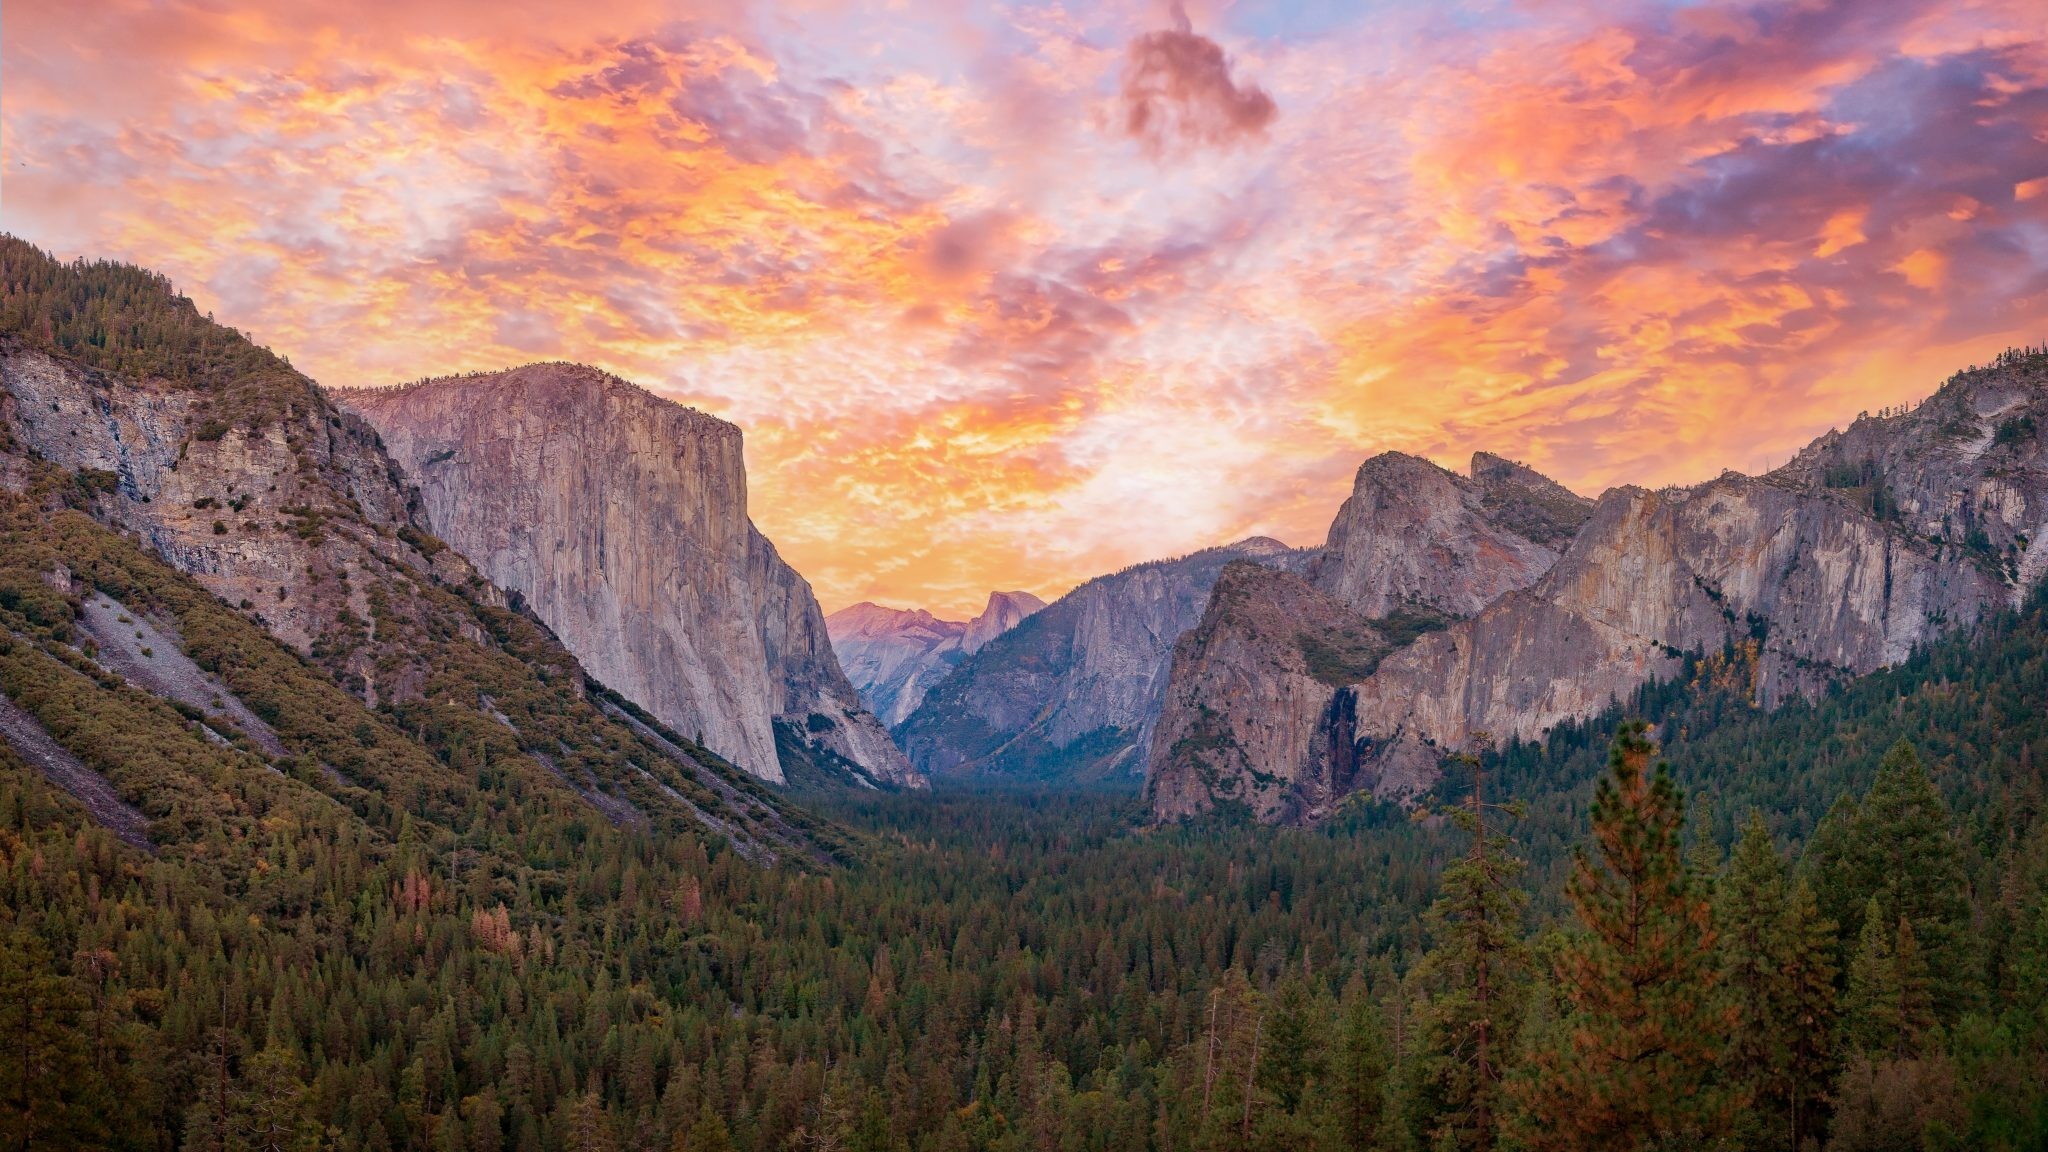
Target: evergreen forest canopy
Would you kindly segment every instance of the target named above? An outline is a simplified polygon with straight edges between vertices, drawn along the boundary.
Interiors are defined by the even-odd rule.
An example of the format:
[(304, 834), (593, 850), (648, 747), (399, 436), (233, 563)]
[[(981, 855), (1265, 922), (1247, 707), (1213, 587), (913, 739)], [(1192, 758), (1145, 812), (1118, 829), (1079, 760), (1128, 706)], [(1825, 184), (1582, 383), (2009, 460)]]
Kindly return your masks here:
[[(799, 826), (823, 851), (762, 868), (702, 829), (611, 823), (557, 806), (470, 734), (393, 705), (371, 711), (154, 556), (88, 516), (98, 479), (42, 467), (0, 504), (0, 691), (147, 818), (148, 847), (126, 844), (12, 746), (0, 743), (0, 1144), (25, 1148), (370, 1149), (993, 1150), (2035, 1148), (2048, 1146), (2048, 844), (2042, 767), (2048, 747), (2048, 598), (1810, 703), (1761, 714), (1746, 703), (1748, 648), (1709, 654), (1604, 717), (1455, 764), (1419, 814), (1362, 799), (1317, 831), (1214, 822), (1144, 830), (1134, 798), (1111, 795), (806, 793)], [(167, 283), (119, 265), (41, 266), (10, 247), (0, 308), (7, 336), (103, 368), (251, 398), (251, 413), (288, 367), (171, 299)], [(98, 669), (77, 628), (82, 599), (96, 593), (177, 619), (191, 657), (229, 680), (285, 738), (346, 751), (344, 788), (304, 754), (266, 765), (243, 732), (219, 731)]]

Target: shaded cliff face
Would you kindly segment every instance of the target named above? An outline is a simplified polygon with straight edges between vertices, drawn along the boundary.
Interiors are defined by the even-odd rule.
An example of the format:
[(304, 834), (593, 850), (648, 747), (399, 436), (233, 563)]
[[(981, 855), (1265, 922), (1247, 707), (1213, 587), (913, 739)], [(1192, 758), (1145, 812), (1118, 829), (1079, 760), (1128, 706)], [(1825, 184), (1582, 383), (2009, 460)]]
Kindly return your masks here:
[(895, 731), (914, 764), (927, 773), (971, 771), (1066, 779), (1129, 778), (1143, 771), (1147, 745), (1162, 704), (1175, 641), (1198, 621), (1224, 565), (1239, 559), (1299, 571), (1316, 555), (1260, 537), (1176, 559), (1145, 564), (1083, 584), (968, 658), (929, 691), (922, 705)]
[[(1383, 796), (1408, 796), (1432, 784), (1440, 758), (1480, 733), (1533, 739), (1563, 720), (1595, 714), (1648, 680), (1679, 673), (1686, 655), (1743, 647), (1757, 705), (1767, 708), (1904, 659), (1915, 646), (2018, 600), (2048, 576), (2048, 454), (2039, 430), (2048, 427), (2048, 357), (1959, 376), (1912, 412), (1867, 419), (1820, 439), (1786, 467), (1759, 479), (1731, 473), (1699, 486), (1652, 492), (1627, 487), (1608, 492), (1541, 580), (1501, 595), (1476, 614), (1393, 653), (1347, 691), (1356, 780)], [(1256, 764), (1257, 771), (1290, 779), (1313, 775), (1313, 763), (1282, 758)], [(1181, 812), (1159, 804), (1164, 819)], [(1413, 570), (1394, 568), (1397, 583)]]
[(829, 615), (826, 622), (838, 660), (868, 708), (890, 728), (902, 723), (921, 703), (928, 689), (961, 661), (1045, 606), (1042, 600), (1026, 592), (992, 592), (984, 611), (967, 622), (944, 621), (923, 610), (897, 610), (865, 602)]
[(1167, 701), (1153, 735), (1146, 798), (1158, 819), (1180, 819), (1226, 805), (1263, 822), (1306, 822), (1326, 816), (1336, 802), (1360, 786), (1350, 733), (1351, 690), (1345, 686), (1368, 674), (1389, 645), (1363, 616), (1294, 573), (1234, 561), (1222, 571), (1200, 623), (1177, 641)]
[(912, 783), (914, 774), (839, 670), (815, 597), (748, 520), (741, 436), (736, 427), (586, 367), (542, 363), (499, 373), (342, 394), (343, 403), (374, 425), (390, 453), (419, 488), (427, 523), (495, 583), (519, 595), (596, 677), (664, 722), (763, 779), (782, 780), (774, 724), (791, 723), (807, 740), (859, 765), (877, 782)]
[(1388, 452), (1369, 460), (1359, 469), (1353, 493), (1338, 512), (1312, 577), (1319, 588), (1370, 617), (1384, 617), (1404, 608), (1423, 607), (1454, 616), (1470, 616), (1508, 592), (1531, 585), (1555, 563), (1560, 549), (1591, 512), (1592, 504), (1529, 469), (1483, 452), (1474, 458), (1471, 478), (1459, 476), (1424, 459)]

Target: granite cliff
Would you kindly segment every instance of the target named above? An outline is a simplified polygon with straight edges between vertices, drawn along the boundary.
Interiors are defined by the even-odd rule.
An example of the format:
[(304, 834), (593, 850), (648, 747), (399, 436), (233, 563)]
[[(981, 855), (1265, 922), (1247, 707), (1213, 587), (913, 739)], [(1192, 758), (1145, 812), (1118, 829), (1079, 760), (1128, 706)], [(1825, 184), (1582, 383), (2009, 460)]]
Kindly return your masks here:
[[(1294, 790), (1295, 800), (1256, 807), (1262, 819), (1315, 819), (1328, 775), (1310, 750), (1341, 734), (1349, 739), (1352, 787), (1400, 798), (1429, 787), (1444, 753), (1467, 745), (1477, 733), (1532, 740), (1561, 721), (1594, 715), (1648, 680), (1679, 675), (1692, 655), (1730, 653), (1748, 672), (1753, 702), (1766, 709), (1904, 659), (1914, 647), (2020, 599), (2048, 574), (2048, 454), (2039, 431), (2048, 425), (2048, 358), (2033, 355), (1958, 375), (1921, 406), (1858, 421), (1818, 440), (1785, 467), (1759, 478), (1730, 472), (1700, 485), (1656, 491), (1620, 487), (1603, 495), (1552, 562), (1524, 582), (1526, 552), (1480, 534), (1465, 553), (1424, 532), (1408, 537), (1423, 556), (1492, 555), (1503, 573), (1477, 612), (1416, 637), (1337, 692), (1342, 704), (1323, 717), (1293, 716), (1306, 735), (1264, 741), (1238, 772)], [(1376, 545), (1356, 564), (1356, 494), (1340, 517), (1318, 571), (1319, 583), (1354, 607), (1418, 600), (1455, 610), (1486, 596), (1489, 580), (1445, 580), (1469, 569), (1450, 563), (1423, 575), (1409, 553)], [(1155, 816), (1174, 819), (1247, 794), (1244, 784), (1190, 787), (1212, 764), (1165, 745), (1153, 748)], [(1232, 708), (1257, 708), (1258, 694), (1219, 697), (1193, 688), (1228, 675), (1194, 653), (1176, 664), (1163, 731), (1193, 724), (1173, 709), (1205, 708), (1226, 714), (1201, 720), (1216, 732), (1242, 728)], [(1455, 526), (1470, 505), (1462, 492), (1413, 467), (1406, 470), (1432, 510), (1397, 523)], [(1578, 514), (1554, 491), (1524, 480), (1558, 529)], [(1500, 518), (1530, 545), (1550, 545), (1523, 512)], [(1258, 632), (1249, 622), (1205, 619), (1206, 633)], [(1210, 610), (1220, 618), (1240, 610), (1219, 599)], [(1474, 476), (1500, 467), (1480, 457)], [(1402, 500), (1377, 497), (1375, 507), (1402, 506)]]
[(941, 620), (928, 611), (892, 609), (864, 601), (826, 616), (827, 628), (840, 663), (868, 708), (886, 725), (894, 727), (914, 712), (931, 686), (961, 661), (1045, 606), (1043, 601), (1027, 592), (992, 592), (983, 611), (966, 622)]
[(1455, 617), (1471, 616), (1504, 594), (1531, 585), (1555, 564), (1560, 550), (1589, 515), (1593, 504), (1527, 468), (1483, 452), (1473, 458), (1470, 477), (1457, 475), (1429, 461), (1399, 453), (1385, 453), (1368, 461), (1359, 469), (1353, 491), (1336, 516), (1312, 575), (1318, 587), (1369, 617), (1384, 617), (1403, 608), (1423, 608)]
[[(69, 598), (52, 626), (91, 643), (55, 657), (94, 662), (93, 691), (142, 693), (174, 706), (208, 742), (233, 741), (257, 780), (286, 774), (362, 815), (417, 814), (456, 836), (483, 816), (523, 809), (533, 821), (706, 828), (752, 859), (818, 854), (812, 821), (711, 753), (645, 724), (593, 689), (575, 656), (431, 531), (414, 491), (369, 426), (276, 356), (203, 316), (160, 277), (122, 264), (62, 264), (14, 238), (0, 238), (8, 310), (0, 335), (0, 483), (13, 507), (40, 507), (56, 541), (39, 579)], [(120, 790), (125, 803), (162, 807), (145, 763)], [(222, 779), (206, 795), (233, 795), (241, 785)]]
[(1223, 568), (1235, 559), (1299, 572), (1316, 554), (1264, 538), (1253, 538), (1174, 559), (1142, 564), (1086, 582), (968, 657), (929, 690), (921, 704), (895, 731), (915, 766), (928, 773), (979, 772), (1069, 780), (1132, 778), (1144, 771), (1145, 753), (1163, 701), (1174, 644), (1197, 621)]
[[(1239, 561), (1225, 566), (1198, 626), (1185, 633), (1175, 645), (1168, 695), (1154, 735), (1146, 788), (1150, 808), (1160, 819), (1179, 819), (1219, 806), (1233, 807), (1262, 822), (1303, 822), (1317, 819), (1357, 786), (1347, 685), (1368, 674), (1390, 645), (1386, 637), (1351, 606), (1320, 591), (1299, 575)], [(1267, 770), (1273, 764), (1294, 769), (1281, 775)]]
[(668, 725), (765, 780), (783, 781), (776, 731), (853, 765), (875, 783), (914, 785), (921, 782), (841, 671), (812, 590), (749, 520), (741, 433), (737, 427), (593, 369), (568, 364), (536, 364), (501, 372), (342, 393), (341, 402), (375, 428), (388, 452), (418, 487), (427, 524), (494, 583), (516, 594), (600, 680)]

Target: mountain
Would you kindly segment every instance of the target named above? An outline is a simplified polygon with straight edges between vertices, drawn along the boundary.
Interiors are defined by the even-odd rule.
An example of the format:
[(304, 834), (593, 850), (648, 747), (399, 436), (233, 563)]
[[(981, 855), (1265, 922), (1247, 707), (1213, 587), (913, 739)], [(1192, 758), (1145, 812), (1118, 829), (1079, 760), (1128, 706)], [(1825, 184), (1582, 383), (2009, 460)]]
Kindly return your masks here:
[(1075, 780), (1133, 778), (1144, 770), (1144, 753), (1162, 704), (1175, 641), (1197, 622), (1224, 567), (1235, 559), (1296, 571), (1306, 568), (1316, 553), (1257, 537), (1178, 558), (1141, 564), (1085, 583), (969, 656), (929, 690), (921, 704), (894, 731), (914, 765), (927, 774), (977, 772)]
[[(271, 353), (201, 316), (160, 277), (126, 265), (60, 263), (10, 237), (0, 243), (0, 487), (8, 492), (10, 582), (0, 589), (0, 607), (13, 612), (20, 676), (5, 685), (21, 747), (39, 747), (47, 772), (91, 791), (93, 775), (150, 822), (142, 833), (166, 853), (181, 844), (204, 855), (223, 797), (273, 789), (276, 776), (364, 844), (392, 840), (410, 818), (414, 842), (477, 853), (476, 867), (520, 874), (523, 836), (536, 853), (563, 836), (584, 843), (613, 827), (704, 831), (755, 860), (826, 858), (836, 835), (707, 752), (589, 682), (574, 656), (428, 529), (418, 498), (368, 426)], [(179, 740), (237, 752), (198, 754)], [(86, 767), (68, 769), (55, 746)]]
[(1459, 617), (1472, 615), (1507, 592), (1530, 586), (1556, 562), (1560, 549), (1591, 514), (1592, 503), (1523, 466), (1483, 452), (1473, 457), (1470, 477), (1458, 475), (1422, 458), (1387, 452), (1368, 461), (1359, 469), (1352, 494), (1338, 512), (1312, 577), (1319, 588), (1370, 617), (1383, 617), (1398, 610), (1421, 608)]
[(600, 680), (675, 729), (765, 780), (783, 781), (775, 726), (880, 783), (915, 784), (920, 781), (846, 679), (831, 649), (821, 612), (808, 586), (750, 521), (740, 429), (594, 369), (570, 364), (534, 364), (506, 371), (339, 393), (342, 406), (366, 420), (419, 491), (426, 524), (494, 583), (516, 594)]
[(1045, 606), (1037, 597), (1022, 591), (991, 593), (984, 611), (966, 622), (944, 621), (923, 610), (891, 609), (864, 601), (826, 616), (826, 626), (839, 661), (867, 707), (887, 725), (894, 727), (910, 715), (922, 701), (929, 686), (959, 662)]
[(1160, 722), (1147, 753), (1147, 795), (1155, 819), (1180, 819), (1219, 806), (1242, 809), (1263, 822), (1313, 822), (1359, 786), (1408, 791), (1428, 784), (1434, 765), (1359, 757), (1353, 742), (1357, 694), (1345, 686), (1367, 677), (1385, 654), (1539, 581), (1559, 559), (1559, 550), (1592, 514), (1594, 504), (1520, 464), (1484, 452), (1474, 456), (1466, 477), (1421, 458), (1390, 451), (1364, 462), (1305, 580), (1289, 574), (1234, 567), (1193, 628), (1176, 645)]
[[(1146, 792), (1153, 812), (1163, 820), (1191, 816), (1217, 805), (1231, 805), (1264, 822), (1298, 822), (1326, 814), (1330, 805), (1351, 791), (1356, 771), (1343, 686), (1367, 674), (1389, 647), (1388, 638), (1352, 606), (1320, 591), (1299, 574), (1238, 561), (1224, 567), (1199, 624), (1176, 642), (1167, 699), (1153, 737)], [(1266, 771), (1267, 765), (1286, 765), (1296, 770), (1284, 776)]]
[[(1821, 438), (1784, 467), (1759, 478), (1730, 472), (1692, 488), (1611, 490), (1592, 507), (1554, 562), (1533, 574), (1524, 550), (1490, 544), (1462, 550), (1426, 533), (1408, 533), (1409, 552), (1375, 543), (1369, 564), (1356, 564), (1356, 494), (1340, 517), (1316, 576), (1354, 606), (1414, 599), (1465, 608), (1491, 588), (1493, 597), (1477, 613), (1417, 637), (1341, 688), (1323, 716), (1294, 715), (1302, 748), (1349, 735), (1355, 787), (1384, 796), (1409, 795), (1433, 783), (1443, 754), (1467, 747), (1481, 732), (1495, 739), (1533, 740), (1561, 723), (1595, 714), (1647, 682), (1677, 676), (1689, 657), (1725, 652), (1748, 677), (1747, 695), (1761, 708), (1818, 695), (1842, 680), (1900, 662), (1918, 646), (2019, 600), (2048, 573), (2048, 457), (2039, 430), (2048, 424), (2048, 357), (2008, 356), (1992, 367), (1960, 373), (1918, 408), (1858, 420)], [(1247, 793), (1244, 784), (1221, 782), (1192, 800), (1185, 780), (1214, 772), (1215, 757), (1154, 747), (1155, 816), (1171, 820)], [(1260, 812), (1272, 818), (1313, 818), (1322, 811), (1323, 769), (1282, 742), (1272, 757), (1252, 760), (1242, 770), (1302, 787), (1294, 807), (1267, 804)], [(1229, 732), (1272, 701), (1255, 695), (1202, 696), (1193, 687), (1219, 675), (1191, 652), (1168, 701), (1224, 712), (1205, 729)], [(1499, 515), (1521, 541), (1568, 526), (1574, 506), (1543, 485), (1518, 479), (1545, 516)], [(1497, 577), (1443, 581), (1470, 568), (1451, 562), (1419, 575), (1415, 555), (1493, 557)], [(1395, 518), (1398, 525), (1465, 523), (1455, 515)], [(1419, 490), (1443, 491), (1442, 482), (1411, 466)], [(1245, 627), (1218, 618), (1202, 628), (1218, 634)], [(1194, 721), (1171, 715), (1161, 724), (1187, 730)], [(1404, 507), (1398, 494), (1374, 505)]]

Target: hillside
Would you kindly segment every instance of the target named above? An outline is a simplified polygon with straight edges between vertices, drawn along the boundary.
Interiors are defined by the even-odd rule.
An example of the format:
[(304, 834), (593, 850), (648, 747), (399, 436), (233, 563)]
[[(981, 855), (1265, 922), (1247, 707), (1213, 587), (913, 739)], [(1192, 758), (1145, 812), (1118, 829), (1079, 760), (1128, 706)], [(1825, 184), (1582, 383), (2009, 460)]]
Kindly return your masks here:
[[(553, 638), (422, 526), (415, 497), (366, 426), (339, 413), (317, 387), (265, 350), (201, 317), (159, 277), (121, 265), (62, 265), (11, 238), (0, 251), (0, 277), (7, 285), (0, 335), (0, 474), (16, 505), (16, 531), (65, 525), (68, 534), (40, 573), (78, 601), (44, 625), (65, 631), (111, 613), (140, 618), (226, 682), (227, 694), (210, 711), (221, 725), (246, 728), (249, 712), (306, 709), (297, 720), (266, 719), (276, 736), (250, 735), (263, 757), (310, 756), (307, 778), (370, 791), (383, 803), (459, 832), (488, 808), (516, 813), (523, 802), (580, 810), (583, 824), (694, 826), (764, 860), (779, 855), (825, 859), (838, 849), (835, 832), (813, 844), (807, 820), (702, 748), (642, 732)], [(127, 567), (170, 565), (212, 596), (185, 602), (206, 621), (177, 619), (169, 606), (128, 602), (116, 586), (101, 589), (116, 605), (95, 607), (93, 575), (72, 579), (118, 533), (133, 541)], [(259, 652), (268, 674), (245, 686), (192, 644), (216, 633), (234, 619), (238, 652)], [(365, 734), (354, 742), (330, 738), (361, 723)], [(275, 681), (289, 667), (294, 688)]]

